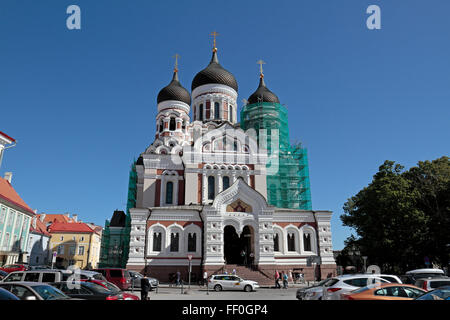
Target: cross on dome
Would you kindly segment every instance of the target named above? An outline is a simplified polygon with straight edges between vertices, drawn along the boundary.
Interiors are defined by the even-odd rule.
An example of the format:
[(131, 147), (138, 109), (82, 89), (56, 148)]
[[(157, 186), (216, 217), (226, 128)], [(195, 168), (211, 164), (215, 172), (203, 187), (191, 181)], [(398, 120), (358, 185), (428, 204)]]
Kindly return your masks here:
[(215, 31), (214, 31), (209, 35), (213, 36), (213, 52), (216, 52), (217, 51), (216, 44), (216, 36), (217, 36), (220, 34)]
[(263, 60), (259, 59), (261, 60), (257, 61), (257, 64), (261, 65), (260, 66), (260, 78), (263, 78), (264, 77), (263, 70), (263, 64), (266, 64)]

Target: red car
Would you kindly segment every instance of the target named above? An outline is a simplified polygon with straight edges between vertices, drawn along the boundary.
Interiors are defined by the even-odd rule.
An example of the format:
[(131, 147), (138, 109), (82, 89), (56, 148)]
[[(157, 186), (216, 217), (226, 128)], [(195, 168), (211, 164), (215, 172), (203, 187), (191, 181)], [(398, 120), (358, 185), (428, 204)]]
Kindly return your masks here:
[(0, 268), (0, 270), (2, 270), (9, 273), (16, 271), (26, 271), (27, 269), (28, 268), (24, 265), (18, 264), (9, 264), (11, 265), (6, 265)]
[(100, 285), (110, 291), (117, 297), (119, 296), (123, 297), (123, 300), (139, 300), (141, 299), (137, 296), (120, 290), (117, 286), (110, 282), (101, 280), (87, 279), (83, 279), (79, 281), (91, 282)]
[(94, 269), (93, 271), (101, 273), (106, 279), (107, 281), (112, 283), (114, 284), (122, 290), (124, 291), (130, 289), (131, 285), (131, 276), (128, 270), (119, 268), (100, 268), (98, 269)]

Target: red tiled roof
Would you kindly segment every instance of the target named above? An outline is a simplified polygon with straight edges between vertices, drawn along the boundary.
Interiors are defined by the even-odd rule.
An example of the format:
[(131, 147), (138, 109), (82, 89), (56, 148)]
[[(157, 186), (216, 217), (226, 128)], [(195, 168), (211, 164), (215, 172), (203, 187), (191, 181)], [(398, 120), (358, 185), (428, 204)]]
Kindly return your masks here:
[(0, 198), (1, 198), (7, 201), (12, 204), (17, 206), (28, 212), (34, 215), (35, 214), (33, 210), (28, 206), (15, 190), (8, 181), (0, 177)]
[(43, 222), (46, 223), (50, 222), (52, 223), (56, 222), (63, 223), (70, 223), (75, 222), (73, 219), (64, 214), (46, 214)]
[(17, 141), (15, 139), (9, 136), (1, 131), (0, 132), (1, 136), (2, 135), (9, 140), (12, 140), (13, 142)]
[(80, 233), (94, 233), (95, 231), (90, 227), (87, 224), (80, 222), (64, 223), (58, 222), (54, 222), (48, 227), (48, 231), (51, 233), (59, 232)]
[(47, 232), (46, 224), (40, 221), (39, 218), (40, 217), (37, 217), (36, 222), (36, 228), (33, 227), (33, 220), (30, 226), (30, 232), (33, 232), (42, 234), (48, 236), (50, 236), (50, 234), (51, 233)]

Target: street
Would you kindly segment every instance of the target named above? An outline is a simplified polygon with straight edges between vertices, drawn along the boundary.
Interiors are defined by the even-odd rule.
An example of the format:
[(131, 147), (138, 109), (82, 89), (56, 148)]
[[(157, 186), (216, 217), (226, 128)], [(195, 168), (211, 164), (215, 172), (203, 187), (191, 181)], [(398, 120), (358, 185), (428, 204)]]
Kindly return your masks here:
[[(165, 286), (158, 288), (158, 293), (154, 290), (148, 293), (150, 300), (296, 300), (296, 293), (297, 287), (293, 287), (286, 289), (260, 288), (256, 291), (252, 292), (236, 291), (223, 291), (219, 292), (211, 291), (208, 293), (205, 287), (196, 286), (191, 286), (189, 291), (186, 286), (182, 289), (187, 293), (181, 294), (181, 287), (167, 287)], [(140, 296), (140, 291), (136, 290), (132, 293)]]

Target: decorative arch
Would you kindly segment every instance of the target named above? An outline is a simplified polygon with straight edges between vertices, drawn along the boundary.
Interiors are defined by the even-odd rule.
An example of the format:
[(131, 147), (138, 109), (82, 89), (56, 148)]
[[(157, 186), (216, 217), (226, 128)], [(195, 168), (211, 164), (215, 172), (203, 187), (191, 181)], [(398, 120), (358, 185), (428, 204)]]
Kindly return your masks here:
[[(190, 224), (184, 228), (183, 242), (185, 245), (183, 251), (187, 253), (188, 254), (200, 254), (201, 248), (201, 232), (202, 232), (201, 228), (197, 225), (193, 223)], [(189, 249), (188, 244), (189, 246), (189, 235), (191, 234), (195, 234), (196, 236), (196, 250), (192, 252), (192, 251), (187, 250)]]
[[(148, 228), (147, 235), (148, 233), (147, 242), (147, 254), (158, 254), (164, 252), (166, 247), (166, 237), (167, 231), (165, 226), (159, 223), (157, 223), (152, 225)], [(159, 245), (154, 241), (157, 240), (158, 242), (158, 237), (154, 237), (155, 233), (159, 234), (159, 238), (161, 242), (160, 246), (156, 246)], [(158, 247), (161, 247), (159, 251), (153, 249), (158, 249)]]
[(274, 224), (273, 226), (274, 236), (277, 235), (278, 237), (278, 242), (279, 250), (277, 251), (274, 250), (274, 252), (279, 252), (277, 253), (284, 254), (285, 252), (285, 246), (284, 241), (285, 237), (285, 233), (283, 228), (279, 226)]
[[(295, 253), (296, 254), (300, 254), (301, 252), (301, 235), (302, 237), (300, 230), (295, 226), (291, 224), (288, 224), (284, 229), (285, 239), (284, 243), (285, 247), (284, 246), (286, 255), (287, 254), (291, 254)], [(292, 234), (294, 237), (293, 243), (294, 245), (294, 250), (290, 250), (289, 239), (292, 239)]]
[[(314, 227), (308, 224), (304, 224), (299, 230), (301, 235), (301, 250), (302, 254), (317, 254), (317, 242), (316, 231)], [(311, 249), (310, 251), (305, 250), (304, 236), (305, 236), (308, 235), (307, 237), (309, 238)]]

